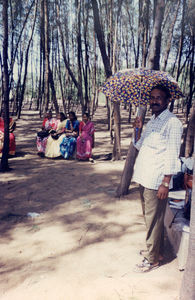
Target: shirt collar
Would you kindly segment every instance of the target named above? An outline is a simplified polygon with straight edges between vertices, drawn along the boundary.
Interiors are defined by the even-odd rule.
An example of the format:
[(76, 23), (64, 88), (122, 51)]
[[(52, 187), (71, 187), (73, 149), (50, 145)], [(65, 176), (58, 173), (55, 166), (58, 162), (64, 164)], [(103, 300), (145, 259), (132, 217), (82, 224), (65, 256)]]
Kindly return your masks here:
[(167, 117), (169, 113), (169, 109), (168, 108), (166, 109), (159, 115), (155, 118), (155, 116), (153, 113), (152, 118), (153, 120), (158, 119), (162, 119), (162, 120), (167, 118), (165, 117)]

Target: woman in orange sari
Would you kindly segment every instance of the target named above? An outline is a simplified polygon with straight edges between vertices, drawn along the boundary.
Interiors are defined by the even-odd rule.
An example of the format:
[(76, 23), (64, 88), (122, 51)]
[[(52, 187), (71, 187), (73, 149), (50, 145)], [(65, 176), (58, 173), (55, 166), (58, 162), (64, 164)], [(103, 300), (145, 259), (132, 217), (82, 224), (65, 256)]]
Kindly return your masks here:
[[(15, 121), (11, 118), (9, 118), (9, 133), (10, 131), (9, 138), (9, 155), (15, 155), (16, 145), (15, 141), (15, 137), (13, 133), (13, 132), (15, 129), (16, 125)], [(0, 157), (2, 157), (3, 148), (4, 142), (4, 120), (1, 116), (0, 119)]]

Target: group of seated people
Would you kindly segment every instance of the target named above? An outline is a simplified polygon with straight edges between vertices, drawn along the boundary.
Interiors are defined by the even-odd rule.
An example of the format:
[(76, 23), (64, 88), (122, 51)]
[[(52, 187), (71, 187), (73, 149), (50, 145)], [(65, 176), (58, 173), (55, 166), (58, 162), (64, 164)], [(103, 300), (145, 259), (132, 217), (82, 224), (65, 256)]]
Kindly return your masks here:
[[(9, 118), (9, 155), (14, 157), (16, 149), (15, 137), (13, 131), (15, 130), (16, 126), (16, 124), (13, 118)], [(4, 139), (4, 123), (3, 114), (1, 118), (0, 116), (0, 156), (1, 158), (3, 153)]]
[(95, 129), (93, 124), (90, 120), (88, 112), (82, 115), (82, 120), (80, 123), (77, 119), (75, 112), (71, 111), (68, 113), (69, 119), (67, 120), (64, 113), (60, 112), (57, 116), (57, 119), (52, 117), (52, 113), (50, 110), (46, 115), (43, 121), (42, 126), (42, 130), (37, 133), (37, 142), (38, 155), (43, 156), (50, 158), (56, 158), (62, 156), (66, 159), (73, 158), (76, 151), (76, 158), (79, 160), (90, 160), (92, 156), (92, 149), (94, 145), (94, 135)]

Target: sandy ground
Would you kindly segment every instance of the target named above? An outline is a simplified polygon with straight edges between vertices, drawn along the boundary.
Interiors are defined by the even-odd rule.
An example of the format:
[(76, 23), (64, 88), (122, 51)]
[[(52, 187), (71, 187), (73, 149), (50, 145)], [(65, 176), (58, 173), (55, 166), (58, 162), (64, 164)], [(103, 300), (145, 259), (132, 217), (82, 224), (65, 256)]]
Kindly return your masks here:
[[(35, 140), (36, 132), (41, 124), (37, 112), (27, 110), (17, 122), (17, 128), (15, 132), (17, 141), (17, 156), (8, 161), (13, 171), (0, 175), (0, 196), (1, 200), (0, 213), (0, 299), (7, 300), (119, 300), (146, 300), (150, 299), (161, 300), (178, 299), (180, 286), (183, 274), (178, 269), (177, 260), (172, 256), (170, 246), (166, 248), (166, 263), (157, 269), (145, 274), (138, 274), (133, 271), (135, 264), (141, 261), (139, 250), (145, 248), (145, 228), (140, 206), (138, 188), (136, 184), (132, 184), (129, 195), (121, 199), (115, 198), (115, 191), (120, 179), (124, 164), (124, 160), (114, 162), (109, 160), (97, 159), (95, 163), (72, 161), (44, 159), (37, 156)], [(109, 141), (109, 134), (105, 124), (106, 112), (104, 107), (100, 107), (94, 118), (96, 129), (96, 146), (93, 152), (95, 157), (112, 152), (112, 146)], [(127, 113), (122, 111), (122, 152), (125, 157), (130, 140), (131, 127), (127, 122)], [(26, 215), (30, 212), (41, 214), (33, 218)]]

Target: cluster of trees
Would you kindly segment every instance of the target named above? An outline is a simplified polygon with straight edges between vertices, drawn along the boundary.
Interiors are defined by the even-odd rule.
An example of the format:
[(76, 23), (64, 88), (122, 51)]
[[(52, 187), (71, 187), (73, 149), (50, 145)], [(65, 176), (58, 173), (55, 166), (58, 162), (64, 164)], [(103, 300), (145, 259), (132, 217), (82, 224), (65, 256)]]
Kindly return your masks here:
[[(179, 81), (183, 90), (187, 97), (188, 113), (191, 106), (191, 101), (194, 90), (193, 82), (194, 76), (194, 11), (193, 0), (155, 0), (151, 1), (141, 0), (50, 0), (7, 0), (8, 26), (8, 65), (9, 85), (12, 113), (20, 117), (23, 102), (28, 98), (30, 103), (40, 110), (40, 114), (52, 106), (58, 112), (61, 104), (65, 112), (72, 106), (80, 104), (83, 110), (94, 111), (97, 100), (97, 92), (99, 87), (105, 79), (118, 70), (123, 68), (146, 67), (151, 67), (168, 71)], [(3, 51), (0, 55), (1, 68), (0, 105), (3, 100)], [(0, 38), (0, 44), (3, 45), (3, 37), (1, 33)], [(2, 21), (0, 32), (5, 28)], [(1, 12), (4, 6), (0, 4)]]
[[(0, 9), (4, 17), (0, 25), (0, 43), (3, 47), (0, 53), (1, 74), (0, 89), (0, 107), (2, 111), (5, 96), (7, 91), (9, 107), (12, 114), (20, 118), (22, 108), (24, 103), (40, 111), (40, 116), (50, 108), (54, 108), (57, 113), (60, 109), (66, 113), (75, 106), (81, 106), (82, 111), (88, 110), (92, 115), (98, 104), (98, 92), (101, 85), (110, 75), (121, 69), (126, 68), (148, 67), (154, 69), (161, 69), (169, 72), (179, 81), (186, 98), (183, 102), (186, 106), (186, 119), (191, 107), (194, 90), (194, 32), (195, 25), (194, 16), (195, 8), (192, 0), (73, 0), (1, 0)], [(116, 104), (112, 105), (107, 100), (108, 126), (113, 141), (112, 119), (114, 118), (114, 125), (115, 134), (113, 152), (115, 159), (120, 159), (120, 106)], [(4, 85), (7, 80), (7, 89)]]

